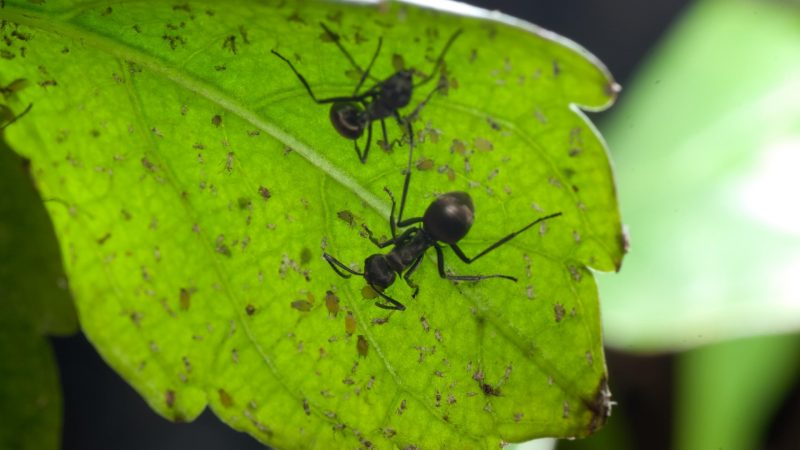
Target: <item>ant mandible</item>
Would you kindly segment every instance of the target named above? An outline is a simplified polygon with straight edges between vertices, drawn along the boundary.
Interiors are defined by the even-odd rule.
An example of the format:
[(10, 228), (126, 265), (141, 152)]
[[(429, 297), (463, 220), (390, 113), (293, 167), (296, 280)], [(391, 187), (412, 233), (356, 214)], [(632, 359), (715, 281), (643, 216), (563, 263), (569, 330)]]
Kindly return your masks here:
[[(408, 105), (411, 101), (413, 90), (429, 82), (442, 64), (446, 53), (460, 33), (460, 29), (454, 32), (448, 40), (435, 62), (432, 72), (414, 84), (412, 78), (416, 71), (412, 69), (401, 69), (385, 80), (379, 80), (369, 74), (380, 52), (383, 38), (379, 37), (377, 47), (366, 69), (362, 69), (340, 42), (339, 36), (330, 30), (324, 23), (320, 23), (326, 34), (335, 44), (361, 76), (351, 96), (330, 97), (321, 99), (316, 97), (307, 81), (288, 59), (273, 49), (271, 52), (287, 64), (303, 85), (314, 102), (318, 104), (332, 104), (329, 115), (332, 125), (341, 136), (354, 141), (354, 148), (362, 164), (366, 162), (372, 139), (372, 127), (374, 121), (380, 121), (383, 135), (383, 145), (390, 145), (387, 136), (385, 120), (392, 115), (402, 127), (405, 122), (409, 122), (430, 99), (434, 93), (443, 89), (441, 83), (415, 108), (414, 112), (405, 119), (400, 116), (398, 110)], [(362, 93), (359, 92), (367, 78), (377, 81), (375, 85)], [(366, 143), (363, 154), (358, 145), (358, 140), (363, 134), (367, 130)]]
[[(414, 289), (412, 298), (416, 297), (419, 287), (410, 280), (410, 276), (416, 271), (426, 251), (433, 246), (437, 256), (438, 271), (441, 278), (458, 281), (479, 281), (491, 278), (499, 278), (517, 281), (515, 277), (500, 274), (480, 275), (452, 275), (445, 272), (443, 246), (448, 245), (463, 262), (469, 264), (489, 253), (540, 222), (563, 215), (559, 212), (538, 218), (520, 229), (500, 239), (473, 257), (468, 257), (456, 244), (466, 236), (474, 221), (474, 206), (469, 193), (457, 191), (446, 193), (437, 197), (428, 207), (422, 217), (402, 219), (410, 180), (413, 142), (409, 152), (409, 160), (405, 176), (402, 196), (396, 222), (394, 216), (396, 204), (394, 197), (388, 188), (384, 188), (390, 198), (392, 204), (389, 221), (392, 238), (383, 242), (378, 241), (369, 229), (365, 226), (369, 239), (379, 248), (394, 246), (387, 254), (376, 253), (365, 259), (363, 272), (353, 270), (326, 252), (323, 256), (337, 274), (344, 278), (348, 278), (352, 275), (363, 276), (369, 286), (389, 304), (375, 303), (378, 307), (394, 310), (406, 310), (403, 304), (383, 292), (394, 283), (397, 275), (401, 275), (408, 285)], [(398, 227), (407, 229), (398, 235), (396, 231)]]

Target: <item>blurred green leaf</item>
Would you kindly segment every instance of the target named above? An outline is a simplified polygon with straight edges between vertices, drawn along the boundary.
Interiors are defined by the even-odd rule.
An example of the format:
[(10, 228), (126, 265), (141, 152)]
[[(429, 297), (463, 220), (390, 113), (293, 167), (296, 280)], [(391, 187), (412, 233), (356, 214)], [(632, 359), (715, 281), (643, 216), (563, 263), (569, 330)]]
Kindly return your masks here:
[[(611, 271), (622, 262), (620, 223), (606, 151), (591, 125), (572, 104), (599, 110), (612, 102), (616, 86), (602, 67), (575, 45), (527, 24), (469, 9), (461, 16), (399, 4), (363, 6), (322, 3), (198, 3), (136, 2), (112, 3), (49, 1), (41, 6), (17, 0), (0, 11), (13, 45), (0, 80), (30, 79), (35, 87), (20, 92), (20, 100), (36, 105), (23, 125), (8, 134), (14, 146), (32, 159), (36, 181), (53, 201), (48, 206), (57, 228), (84, 330), (103, 356), (166, 418), (191, 421), (207, 404), (231, 426), (281, 448), (367, 445), (484, 447), (541, 436), (584, 436), (603, 424), (608, 406), (596, 287), (588, 267)], [(399, 194), (406, 151), (385, 154), (375, 143), (367, 165), (358, 163), (351, 146), (330, 127), (327, 108), (314, 104), (286, 64), (269, 53), (273, 47), (291, 59), (320, 96), (348, 94), (353, 88), (352, 69), (317, 23), (328, 22), (359, 62), (369, 59), (380, 35), (385, 41), (373, 73), (382, 78), (394, 72), (393, 61), (428, 72), (436, 55), (456, 28), (464, 31), (447, 54), (448, 96), (435, 96), (415, 124), (419, 141), (407, 215), (420, 215), (437, 192), (466, 189), (476, 202), (477, 222), (463, 246), (469, 255), (548, 212), (564, 212), (467, 268), (448, 253), (448, 266), (456, 273), (503, 273), (521, 278), (517, 284), (501, 280), (455, 285), (438, 278), (434, 256), (429, 254), (414, 278), (422, 290), (414, 301), (401, 281), (388, 292), (408, 305), (404, 312), (390, 314), (362, 298), (363, 281), (337, 278), (321, 257), (321, 246), (346, 263), (359, 264), (376, 248), (362, 236), (361, 224), (388, 235), (386, 186)], [(388, 123), (391, 137), (400, 136), (397, 125)]]
[(679, 357), (677, 404), (675, 412), (677, 433), (675, 449), (708, 449), (745, 450), (763, 447), (765, 427), (784, 397), (786, 391), (796, 382), (800, 363), (800, 339), (796, 336), (768, 336), (723, 343), (689, 351)]
[(27, 324), (4, 324), (0, 336), (0, 357), (4, 363), (0, 367), (0, 416), (3, 420), (0, 426), (0, 448), (27, 450), (56, 450), (60, 448), (60, 441), (62, 418), (62, 405), (57, 366), (48, 341)]
[[(0, 210), (0, 362), (0, 448), (7, 449), (55, 450), (59, 448), (61, 423), (61, 396), (55, 362), (49, 344), (43, 335), (50, 334), (60, 335), (74, 332), (78, 326), (68, 291), (57, 244), (50, 221), (27, 172), (26, 163), (8, 148), (0, 132)], [(0, 122), (1, 127), (11, 117), (5, 117)]]
[(795, 7), (775, 2), (740, 0), (706, 0), (694, 5), (639, 76), (608, 128), (607, 138), (616, 155), (623, 209), (632, 235), (632, 251), (619, 277), (603, 277), (605, 335), (610, 345), (626, 349), (657, 350), (682, 348), (749, 335), (800, 330), (800, 284), (796, 282), (800, 267), (800, 215), (795, 205), (800, 181), (795, 172), (800, 162), (800, 44), (799, 10)]

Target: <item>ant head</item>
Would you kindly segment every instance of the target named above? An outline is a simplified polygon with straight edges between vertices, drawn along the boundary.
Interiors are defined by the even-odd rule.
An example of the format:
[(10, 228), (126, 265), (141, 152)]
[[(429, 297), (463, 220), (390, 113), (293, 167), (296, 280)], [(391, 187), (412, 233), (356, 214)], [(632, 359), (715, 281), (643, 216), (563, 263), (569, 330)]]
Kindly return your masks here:
[(474, 219), (474, 206), (470, 196), (464, 192), (451, 192), (442, 195), (432, 202), (425, 212), (423, 218), (423, 226), (426, 231), (437, 240), (449, 244), (454, 244), (464, 237), (470, 229)]
[(363, 133), (366, 126), (366, 117), (363, 110), (359, 105), (349, 102), (336, 102), (331, 106), (330, 113), (330, 120), (334, 127), (340, 135), (348, 139), (354, 140), (359, 138)]
[(378, 254), (370, 255), (365, 261), (364, 268), (364, 279), (370, 284), (382, 290), (388, 288), (395, 281), (396, 275), (389, 265), (384, 255)]

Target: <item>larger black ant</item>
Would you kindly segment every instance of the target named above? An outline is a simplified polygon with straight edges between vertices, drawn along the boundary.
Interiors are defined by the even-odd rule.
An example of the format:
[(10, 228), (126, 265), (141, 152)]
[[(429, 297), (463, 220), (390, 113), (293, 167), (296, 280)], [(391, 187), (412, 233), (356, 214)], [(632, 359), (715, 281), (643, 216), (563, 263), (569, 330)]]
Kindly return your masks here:
[[(413, 69), (401, 69), (385, 80), (379, 80), (369, 74), (380, 52), (383, 39), (379, 37), (377, 47), (366, 69), (362, 69), (340, 42), (339, 36), (330, 30), (324, 23), (320, 23), (326, 34), (335, 44), (361, 76), (351, 96), (341, 96), (320, 99), (316, 97), (307, 81), (288, 59), (272, 49), (272, 53), (288, 64), (291, 69), (303, 85), (314, 102), (318, 104), (332, 104), (329, 115), (332, 125), (340, 135), (353, 141), (355, 150), (361, 162), (366, 162), (372, 139), (372, 126), (374, 121), (380, 121), (383, 135), (383, 146), (390, 146), (387, 136), (385, 119), (392, 116), (397, 120), (401, 127), (418, 113), (422, 106), (427, 103), (435, 92), (442, 90), (444, 86), (440, 83), (415, 109), (413, 113), (405, 119), (400, 116), (398, 110), (408, 105), (411, 101), (413, 90), (429, 82), (443, 63), (444, 56), (461, 31), (457, 30), (448, 40), (435, 62), (432, 72), (414, 84), (412, 78), (415, 73), (420, 74)], [(359, 92), (367, 78), (377, 81), (375, 85), (360, 94)], [(366, 128), (367, 134), (366, 143), (363, 154), (358, 145), (358, 140), (363, 134)], [(413, 139), (411, 127), (409, 125), (409, 139)]]
[[(394, 216), (396, 204), (394, 197), (388, 188), (384, 188), (391, 200), (392, 205), (389, 220), (392, 238), (383, 242), (378, 241), (369, 229), (365, 227), (370, 240), (379, 248), (394, 246), (387, 254), (374, 254), (366, 258), (363, 272), (353, 270), (326, 252), (323, 256), (337, 274), (344, 278), (348, 278), (352, 275), (363, 276), (370, 287), (389, 304), (375, 303), (378, 307), (394, 310), (405, 310), (405, 305), (387, 295), (383, 291), (394, 283), (397, 275), (401, 275), (408, 285), (415, 290), (411, 296), (415, 298), (420, 288), (409, 279), (418, 267), (426, 251), (433, 246), (437, 254), (438, 271), (441, 278), (458, 281), (479, 281), (491, 278), (499, 278), (517, 281), (515, 277), (500, 274), (482, 275), (452, 275), (445, 272), (444, 263), (443, 244), (449, 245), (457, 256), (468, 265), (487, 254), (538, 223), (548, 219), (560, 216), (561, 212), (554, 213), (537, 219), (518, 230), (500, 239), (473, 257), (469, 257), (458, 247), (457, 242), (464, 238), (472, 226), (474, 219), (474, 206), (469, 193), (457, 191), (446, 193), (437, 197), (428, 207), (422, 217), (402, 219), (411, 173), (411, 148), (409, 152), (409, 162), (406, 170), (402, 197), (396, 222)], [(397, 227), (405, 228), (418, 223), (423, 225), (408, 228), (398, 236)]]

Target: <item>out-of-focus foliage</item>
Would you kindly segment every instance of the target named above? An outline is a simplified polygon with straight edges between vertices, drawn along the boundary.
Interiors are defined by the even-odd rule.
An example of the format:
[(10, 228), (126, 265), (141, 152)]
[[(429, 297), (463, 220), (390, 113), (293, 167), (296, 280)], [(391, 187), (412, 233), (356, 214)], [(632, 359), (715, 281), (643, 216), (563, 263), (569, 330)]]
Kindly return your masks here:
[[(45, 335), (61, 335), (74, 332), (78, 325), (66, 285), (58, 248), (50, 221), (28, 173), (28, 163), (12, 152), (5, 143), (0, 132), (0, 242), (0, 449), (55, 450), (59, 448), (61, 424), (61, 396), (55, 361)], [(8, 117), (0, 118), (0, 126), (7, 122)]]
[[(617, 163), (622, 208), (631, 234), (632, 250), (619, 277), (600, 277), (607, 344), (623, 350), (653, 351), (690, 350), (677, 356), (674, 449), (753, 449), (763, 444), (765, 429), (786, 391), (797, 378), (799, 342), (797, 336), (757, 336), (800, 330), (800, 212), (796, 198), (800, 190), (800, 44), (800, 10), (797, 3), (742, 0), (703, 0), (692, 7), (626, 91), (621, 106), (604, 128)], [(606, 429), (589, 439), (563, 445), (571, 449), (630, 449), (622, 434), (614, 436), (612, 431), (626, 426), (624, 414), (612, 416)]]
[(632, 250), (619, 277), (602, 277), (604, 331), (608, 344), (622, 349), (660, 350), (679, 349), (737, 337), (800, 330), (800, 208), (796, 207), (800, 184), (800, 120), (800, 9), (789, 4), (754, 0), (708, 0), (698, 3), (678, 26), (632, 85), (607, 129), (607, 138), (616, 158), (622, 208), (631, 234)]

